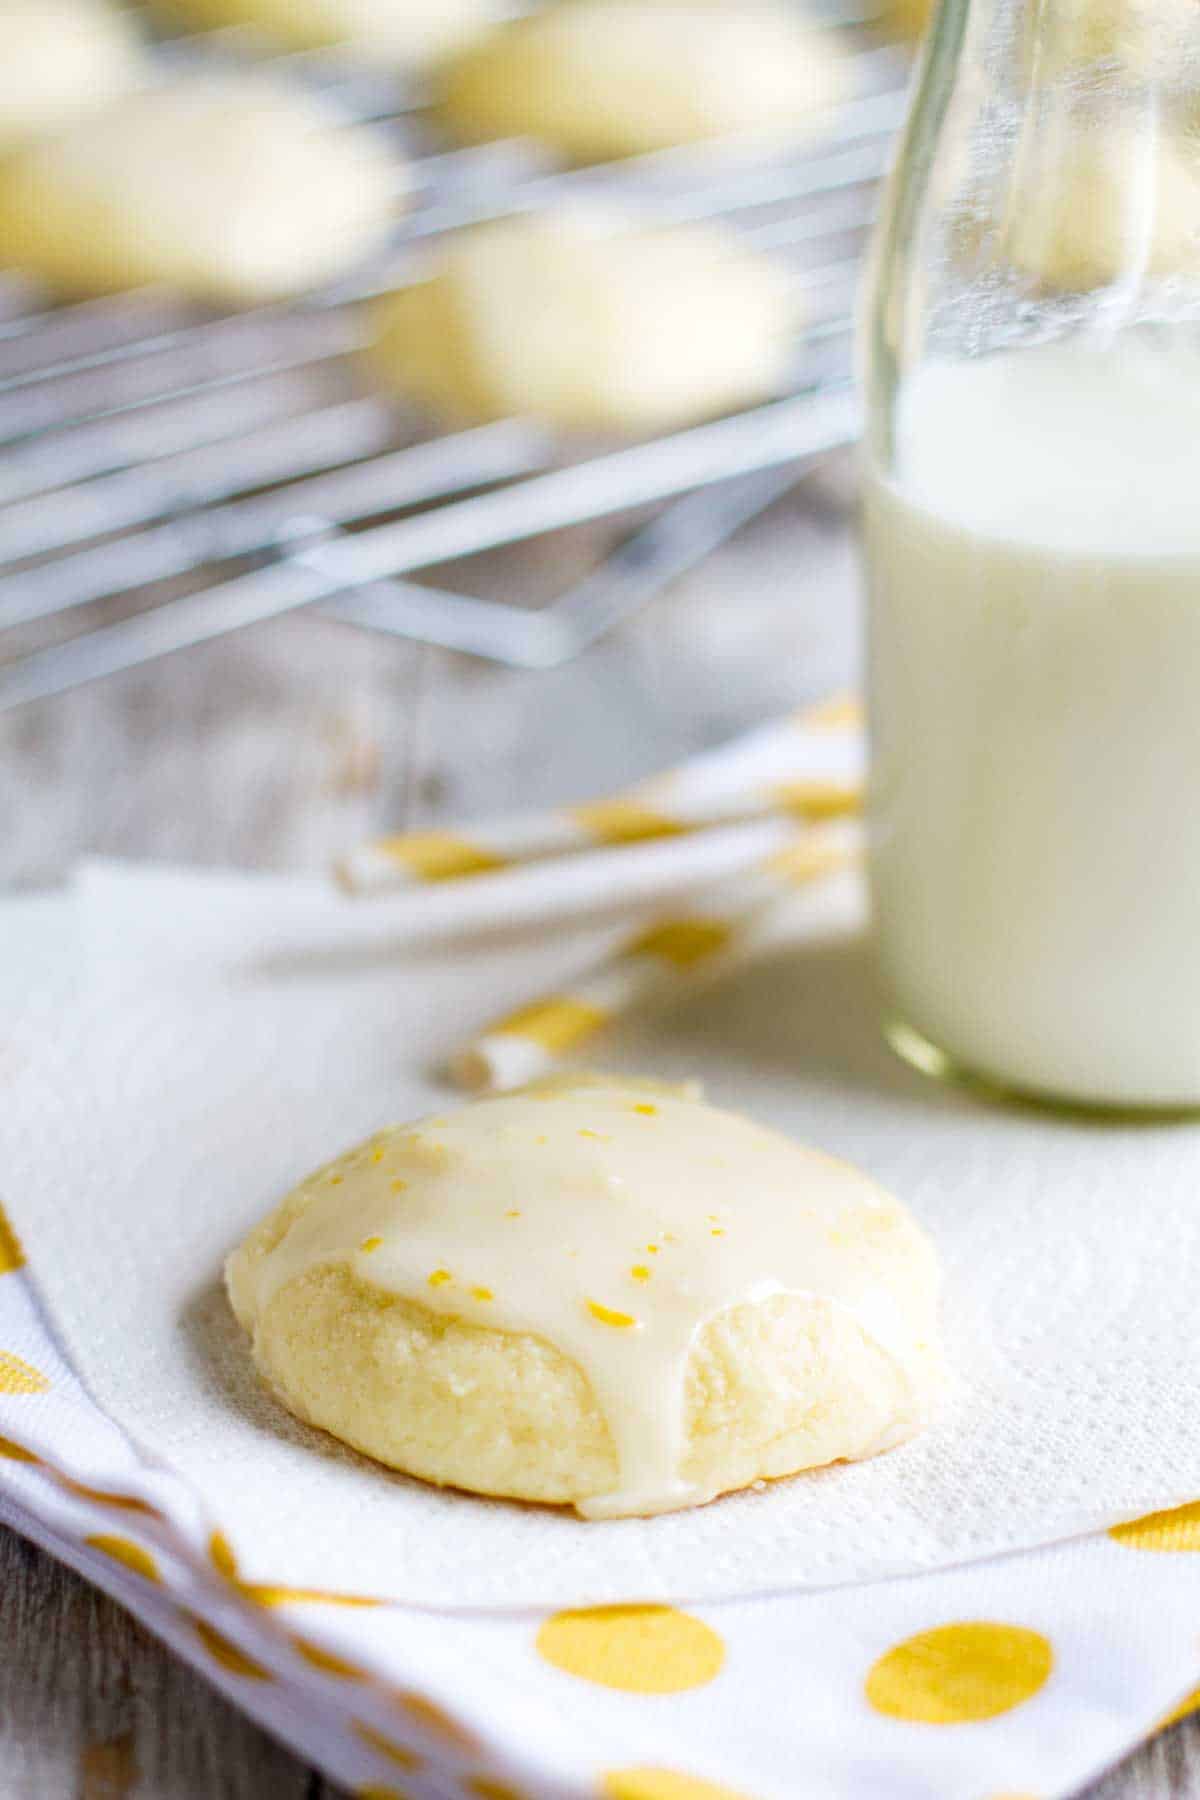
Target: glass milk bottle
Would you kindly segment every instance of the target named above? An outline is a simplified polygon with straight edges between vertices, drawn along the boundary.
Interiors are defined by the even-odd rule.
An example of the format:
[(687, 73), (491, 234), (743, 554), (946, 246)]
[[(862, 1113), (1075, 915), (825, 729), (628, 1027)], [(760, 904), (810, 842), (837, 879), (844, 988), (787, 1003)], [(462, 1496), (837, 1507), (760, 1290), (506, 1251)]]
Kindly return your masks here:
[(1200, 1107), (1200, 4), (1195, 0), (941, 0), (877, 235), (863, 328), (867, 423), (864, 518), (872, 740), (871, 877), (889, 1037), (898, 1050), (929, 1071), (973, 1074), (1009, 1091), (1108, 1108)]

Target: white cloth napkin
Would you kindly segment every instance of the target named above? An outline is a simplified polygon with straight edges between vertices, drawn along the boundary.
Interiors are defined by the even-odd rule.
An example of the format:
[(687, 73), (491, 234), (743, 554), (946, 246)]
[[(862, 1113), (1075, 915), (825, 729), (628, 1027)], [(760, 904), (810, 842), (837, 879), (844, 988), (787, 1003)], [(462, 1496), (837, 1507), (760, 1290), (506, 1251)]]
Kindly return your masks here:
[[(791, 959), (738, 977), (621, 1046), (628, 1066), (712, 1074), (719, 1096), (859, 1157), (902, 1191), (937, 1236), (948, 1264), (950, 1341), (962, 1386), (945, 1422), (923, 1447), (673, 1519), (613, 1528), (426, 1491), (333, 1451), (258, 1395), (212, 1283), (219, 1254), (270, 1198), (336, 1142), (432, 1100), (425, 1058), (546, 966), (547, 945), (380, 955), (320, 888), (288, 882), (98, 868), (74, 899), (6, 905), (0, 1186), (50, 1314), (44, 1317), (10, 1237), (0, 1243), (0, 1514), (118, 1596), (261, 1720), (360, 1793), (483, 1797), (605, 1795), (611, 1800), (794, 1800), (800, 1767), (806, 1796), (1064, 1794), (1138, 1738), (1196, 1679), (1200, 1508), (1085, 1541), (910, 1579), (804, 1594), (796, 1584), (951, 1562), (1200, 1494), (1197, 1423), (1188, 1404), (1183, 1295), (1196, 1292), (1196, 1235), (1186, 1203), (1195, 1128), (1110, 1129), (997, 1112), (920, 1085), (877, 1050), (852, 888), (801, 904)], [(693, 1603), (549, 1615), (545, 1608), (599, 1599)], [(550, 960), (595, 955), (596, 931), (549, 948)], [(348, 1607), (346, 1594), (425, 1603)]]

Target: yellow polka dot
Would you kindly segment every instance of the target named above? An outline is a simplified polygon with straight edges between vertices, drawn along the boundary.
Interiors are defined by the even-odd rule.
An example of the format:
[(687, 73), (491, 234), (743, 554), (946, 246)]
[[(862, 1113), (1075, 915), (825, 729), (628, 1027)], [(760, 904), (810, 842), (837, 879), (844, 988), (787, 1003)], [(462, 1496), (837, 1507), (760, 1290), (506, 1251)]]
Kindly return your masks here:
[(265, 1681), (273, 1680), (271, 1673), (248, 1656), (235, 1644), (201, 1618), (193, 1616), (192, 1623), (197, 1634), (204, 1646), (217, 1663), (228, 1671), (244, 1678)]
[(429, 1733), (449, 1742), (457, 1747), (473, 1751), (479, 1748), (479, 1742), (474, 1733), (452, 1716), (436, 1702), (412, 1690), (403, 1689), (392, 1691), (392, 1699), (410, 1718)]
[(216, 1530), (211, 1533), (209, 1541), (209, 1556), (213, 1565), (221, 1575), (232, 1581), (237, 1581), (238, 1571), (236, 1556), (230, 1543), (222, 1532)]
[(370, 1677), (363, 1668), (328, 1651), (316, 1644), (296, 1634), (289, 1638), (293, 1648), (302, 1659), (321, 1671), (343, 1679), (369, 1681)]
[(379, 1599), (330, 1591), (299, 1588), (271, 1584), (239, 1583), (240, 1591), (254, 1603), (268, 1608), (293, 1604), (316, 1604), (355, 1608), (375, 1608), (387, 1603)]
[(0, 1207), (0, 1274), (16, 1271), (24, 1265), (25, 1259), (21, 1244), (2, 1207)]
[(1164, 1729), (1200, 1711), (1200, 1687), (1192, 1691), (1157, 1722), (1156, 1730)]
[(748, 1800), (745, 1795), (726, 1786), (669, 1770), (653, 1768), (631, 1768), (607, 1773), (602, 1778), (601, 1788), (606, 1800)]
[(948, 1624), (913, 1636), (886, 1653), (871, 1667), (865, 1683), (866, 1699), (877, 1712), (904, 1721), (937, 1724), (954, 1724), (986, 1720), (1009, 1711), (1034, 1696), (1049, 1678), (1053, 1663), (1052, 1647), (1042, 1634), (1022, 1627), (985, 1621)]
[(58, 1471), (53, 1471), (55, 1478), (60, 1485), (77, 1496), (96, 1503), (124, 1511), (129, 1511), (155, 1518), (162, 1516), (157, 1509), (138, 1497), (92, 1487), (79, 1482)]
[(526, 1800), (520, 1791), (511, 1785), (488, 1776), (475, 1776), (468, 1779), (465, 1784), (466, 1790), (478, 1800)]
[(87, 1545), (125, 1566), (145, 1579), (158, 1584), (161, 1579), (156, 1562), (152, 1555), (141, 1546), (129, 1539), (114, 1535), (97, 1534), (88, 1536), (84, 1540)]
[(352, 1725), (357, 1736), (371, 1748), (401, 1768), (414, 1769), (421, 1766), (423, 1759), (416, 1753), (360, 1720), (353, 1720)]
[(1161, 1552), (1200, 1552), (1200, 1502), (1194, 1502), (1174, 1509), (1153, 1513), (1110, 1529), (1109, 1536), (1115, 1541), (1133, 1549)]
[(647, 1694), (678, 1692), (706, 1685), (719, 1673), (726, 1653), (722, 1639), (708, 1625), (690, 1615), (667, 1606), (631, 1605), (562, 1611), (545, 1621), (537, 1635), (536, 1648), (542, 1657), (556, 1667), (579, 1678), (616, 1689)]
[(13, 1394), (31, 1394), (46, 1391), (50, 1386), (50, 1382), (40, 1371), (13, 1353), (0, 1350), (0, 1393)]

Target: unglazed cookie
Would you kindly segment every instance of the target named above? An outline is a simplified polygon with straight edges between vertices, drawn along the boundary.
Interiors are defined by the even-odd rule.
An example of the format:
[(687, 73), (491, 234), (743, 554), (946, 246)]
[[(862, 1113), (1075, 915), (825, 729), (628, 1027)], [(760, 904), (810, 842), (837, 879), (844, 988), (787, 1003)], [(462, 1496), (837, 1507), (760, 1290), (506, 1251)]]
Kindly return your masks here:
[(1163, 275), (1200, 269), (1200, 140), (1162, 138), (1109, 124), (1090, 129), (1048, 121), (1019, 164), (1001, 246), (1009, 260), (1050, 290), (1084, 291), (1114, 282), (1123, 275)]
[(0, 0), (0, 149), (63, 126), (130, 90), (141, 77), (143, 65), (139, 39), (127, 15), (102, 0)]
[(202, 27), (250, 26), (274, 43), (292, 49), (344, 46), (363, 61), (401, 68), (421, 68), (468, 44), (503, 16), (498, 0), (163, 0), (173, 12)]
[(751, 136), (790, 141), (810, 134), (819, 112), (842, 98), (846, 88), (845, 66), (826, 33), (808, 26), (785, 8), (760, 4), (725, 7), (674, 0), (564, 0), (504, 26), (450, 62), (442, 73), (441, 111), (450, 128), (470, 139), (526, 135), (542, 139), (579, 161), (617, 157), (701, 139)]
[(635, 432), (664, 429), (765, 398), (785, 382), (800, 315), (788, 275), (770, 260), (744, 249), (733, 235), (718, 227), (651, 227), (625, 214), (580, 205), (536, 216), (522, 216), (462, 233), (442, 245), (428, 279), (389, 296), (377, 308), (378, 336), (369, 358), (381, 383), (450, 421), (531, 414), (564, 427)]
[(385, 1463), (432, 1482), (494, 1495), (573, 1505), (588, 1518), (651, 1514), (691, 1506), (760, 1479), (887, 1450), (921, 1429), (938, 1389), (937, 1268), (932, 1248), (902, 1207), (856, 1169), (728, 1113), (648, 1083), (580, 1080), (471, 1103), (446, 1115), (384, 1130), (308, 1178), (229, 1257), (226, 1287), (262, 1375), (294, 1413)]
[(317, 99), (259, 74), (185, 79), (126, 98), (52, 138), (24, 146), (0, 168), (0, 257), (70, 292), (104, 292), (160, 282), (218, 301), (255, 302), (302, 291), (339, 275), (387, 236), (401, 173), (371, 129), (348, 124)]

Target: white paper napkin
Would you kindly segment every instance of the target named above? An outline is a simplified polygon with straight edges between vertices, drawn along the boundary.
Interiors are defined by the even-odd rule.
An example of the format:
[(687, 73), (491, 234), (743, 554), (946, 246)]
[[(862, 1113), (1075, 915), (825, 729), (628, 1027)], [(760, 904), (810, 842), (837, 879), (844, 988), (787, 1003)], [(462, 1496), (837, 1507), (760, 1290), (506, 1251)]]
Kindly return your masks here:
[(664, 1519), (587, 1525), (568, 1514), (444, 1494), (381, 1470), (295, 1422), (259, 1388), (217, 1282), (222, 1257), (249, 1225), (310, 1166), (382, 1123), (446, 1102), (430, 1071), (475, 1022), (598, 954), (608, 930), (404, 950), (377, 921), (312, 882), (94, 868), (79, 886), (79, 954), (63, 945), (5, 1027), (6, 1096), (0, 1126), (3, 1189), (66, 1351), (96, 1399), (141, 1445), (185, 1474), (234, 1544), (246, 1579), (383, 1595), (446, 1609), (643, 1599), (706, 1599), (927, 1569), (1051, 1540), (1190, 1499), (1200, 1490), (1200, 1420), (1187, 1358), (1200, 1282), (1200, 1211), (1193, 1201), (1200, 1135), (1195, 1126), (1111, 1127), (993, 1108), (928, 1085), (893, 1063), (879, 1044), (855, 886), (844, 882), (798, 900), (793, 946), (625, 1038), (607, 1060), (630, 1069), (705, 1077), (713, 1097), (859, 1161), (906, 1199), (937, 1240), (947, 1267), (947, 1345), (959, 1381), (941, 1422), (924, 1440), (870, 1464), (834, 1469)]

